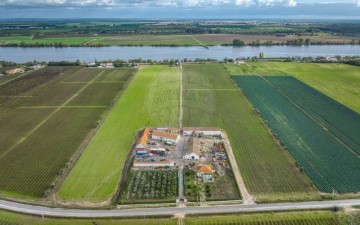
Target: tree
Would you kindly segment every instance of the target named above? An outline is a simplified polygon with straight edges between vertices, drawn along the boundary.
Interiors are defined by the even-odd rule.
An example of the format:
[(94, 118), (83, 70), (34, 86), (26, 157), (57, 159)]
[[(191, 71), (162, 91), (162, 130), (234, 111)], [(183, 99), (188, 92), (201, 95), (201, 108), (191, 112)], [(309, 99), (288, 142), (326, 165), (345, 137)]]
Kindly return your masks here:
[(259, 58), (262, 59), (264, 58), (264, 53), (262, 52), (259, 53)]
[(242, 46), (245, 46), (245, 42), (239, 39), (234, 39), (233, 42), (233, 46), (240, 46), (238, 47)]

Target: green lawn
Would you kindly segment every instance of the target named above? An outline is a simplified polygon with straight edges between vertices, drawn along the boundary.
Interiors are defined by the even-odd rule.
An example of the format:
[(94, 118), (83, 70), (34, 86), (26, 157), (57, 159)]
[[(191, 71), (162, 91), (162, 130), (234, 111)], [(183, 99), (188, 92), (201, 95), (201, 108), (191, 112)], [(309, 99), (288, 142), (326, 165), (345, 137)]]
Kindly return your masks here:
[(294, 77), (314, 88), (351, 109), (359, 113), (360, 113), (360, 69), (359, 67), (342, 64), (328, 64), (306, 63), (269, 62), (250, 62), (239, 65), (225, 65), (231, 75), (289, 75)]
[(233, 82), (229, 75), (221, 64), (198, 64), (196, 65), (184, 65), (184, 75), (183, 79), (185, 92), (191, 90), (188, 96), (201, 96), (203, 97), (184, 99), (184, 115), (183, 122), (184, 126), (202, 126), (221, 127), (226, 131), (231, 142), (235, 157), (246, 185), (251, 194), (255, 195), (257, 201), (277, 201), (293, 199), (306, 199), (316, 198), (317, 195), (308, 178), (297, 169), (293, 160), (286, 151), (282, 150), (275, 141), (257, 113), (255, 111), (242, 93)]
[[(178, 95), (173, 97), (172, 93), (179, 93), (179, 68), (175, 67), (159, 66), (147, 66), (140, 69), (107, 118), (87, 147), (79, 160), (63, 184), (58, 193), (59, 199), (70, 201), (101, 202), (107, 199), (114, 193), (127, 155), (137, 130), (146, 126), (176, 126), (178, 120), (177, 116), (178, 108)], [(164, 108), (154, 108), (164, 97), (169, 96), (168, 93), (174, 98), (164, 98), (168, 101), (158, 106)], [(157, 97), (161, 99), (156, 101)]]

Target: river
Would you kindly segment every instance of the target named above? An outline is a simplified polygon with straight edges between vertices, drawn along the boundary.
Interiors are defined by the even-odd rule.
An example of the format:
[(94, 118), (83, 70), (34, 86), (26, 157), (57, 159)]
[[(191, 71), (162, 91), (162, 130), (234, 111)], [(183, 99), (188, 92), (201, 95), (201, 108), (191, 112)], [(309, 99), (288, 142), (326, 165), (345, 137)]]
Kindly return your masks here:
[(154, 47), (150, 46), (136, 47), (110, 46), (112, 47), (67, 47), (63, 48), (47, 47), (32, 48), (16, 47), (0, 47), (0, 60), (13, 61), (13, 62), (22, 63), (35, 60), (40, 61), (74, 61), (78, 60), (82, 61), (107, 60), (113, 60), (117, 59), (126, 60), (139, 58), (156, 60), (173, 59), (182, 59), (186, 58), (191, 59), (201, 58), (205, 59), (208, 58), (220, 60), (226, 58), (249, 57), (258, 56), (259, 52), (263, 52), (265, 57), (288, 57), (298, 56), (302, 57), (333, 56), (335, 55), (348, 56), (360, 55), (360, 45), (313, 45), (311, 46), (263, 46), (257, 47), (249, 46), (245, 47), (217, 46), (206, 48), (198, 46), (186, 47)]

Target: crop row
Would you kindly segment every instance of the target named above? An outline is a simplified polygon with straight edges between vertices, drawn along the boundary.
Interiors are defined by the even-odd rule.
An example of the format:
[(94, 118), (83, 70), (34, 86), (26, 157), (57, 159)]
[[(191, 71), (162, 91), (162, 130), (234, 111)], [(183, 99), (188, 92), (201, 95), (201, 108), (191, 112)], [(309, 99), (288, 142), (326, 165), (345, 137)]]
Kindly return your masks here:
[[(215, 112), (205, 115), (209, 116), (209, 122), (199, 123), (188, 116), (185, 110), (183, 120), (184, 126), (210, 126), (221, 127), (226, 131), (231, 142), (234, 154), (245, 182), (250, 192), (259, 196), (278, 194), (280, 193), (285, 198), (297, 196), (301, 193), (308, 194), (314, 190), (303, 174), (300, 173), (288, 155), (276, 144), (271, 135), (244, 96), (232, 82), (227, 73), (221, 65), (211, 64), (212, 65), (186, 65), (184, 72), (184, 81), (187, 81), (186, 76), (193, 76), (194, 73), (187, 73), (188, 70), (195, 70), (202, 73), (210, 81), (212, 86), (217, 88), (213, 89), (215, 105)], [(185, 105), (191, 102), (184, 101), (184, 107), (197, 109), (201, 112), (209, 112), (209, 104), (199, 104), (192, 102), (192, 105)], [(196, 116), (195, 113), (190, 116)], [(276, 196), (277, 200), (280, 196)]]
[[(321, 102), (316, 106), (316, 97), (311, 104), (310, 102), (314, 93), (303, 90), (298, 93), (299, 89), (294, 88), (294, 96), (298, 94), (303, 95), (308, 94), (301, 104), (308, 104), (313, 107), (312, 112), (306, 107), (302, 108), (296, 104), (299, 100), (284, 95), (278, 88), (275, 79), (268, 83), (267, 78), (251, 76), (239, 76), (234, 78), (271, 128), (273, 133), (296, 160), (299, 168), (304, 171), (319, 189), (324, 192), (331, 192), (335, 190), (339, 192), (358, 192), (360, 189), (360, 159), (351, 151), (337, 138), (320, 123), (310, 115), (316, 111), (327, 110), (316, 115), (323, 115), (330, 110), (335, 112), (339, 109), (335, 103), (323, 108)], [(293, 79), (293, 86), (297, 85), (302, 86), (301, 82)], [(345, 118), (332, 118), (340, 120)], [(321, 119), (326, 120), (326, 118), (320, 117)]]
[(360, 156), (360, 115), (312, 88), (306, 85), (298, 83), (294, 77), (266, 77), (266, 80), (270, 82), (278, 88), (296, 104), (310, 114), (314, 119), (345, 144)]
[[(39, 197), (54, 186), (55, 177), (63, 174), (72, 159), (73, 155), (90, 131), (96, 127), (101, 116), (107, 108), (92, 108), (88, 100), (95, 99), (99, 105), (110, 105), (116, 95), (122, 87), (122, 83), (110, 84), (100, 84), (96, 88), (87, 82), (94, 81), (95, 77), (100, 77), (107, 72), (103, 69), (82, 69), (78, 67), (47, 67), (39, 72), (35, 70), (36, 77), (44, 77), (48, 75), (55, 79), (32, 78), (32, 73), (16, 80), (10, 87), (16, 87), (20, 85), (13, 94), (20, 95), (31, 95), (31, 98), (22, 98), (22, 101), (8, 100), (14, 107), (8, 107), (11, 113), (0, 120), (0, 126), (5, 129), (0, 129), (0, 191), (12, 192)], [(76, 108), (59, 108), (75, 95), (82, 98), (75, 103), (79, 105), (64, 105), (72, 106)], [(26, 79), (31, 83), (29, 87), (23, 88), (24, 82), (20, 79)], [(119, 85), (111, 89), (106, 85)]]

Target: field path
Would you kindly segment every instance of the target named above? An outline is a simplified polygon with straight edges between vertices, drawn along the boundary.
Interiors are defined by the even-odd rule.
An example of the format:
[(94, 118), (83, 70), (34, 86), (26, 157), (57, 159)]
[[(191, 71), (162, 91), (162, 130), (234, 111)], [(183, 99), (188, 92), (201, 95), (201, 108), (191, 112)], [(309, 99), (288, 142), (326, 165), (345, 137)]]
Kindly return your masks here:
[(179, 110), (179, 127), (182, 128), (182, 124), (183, 112), (182, 105), (183, 105), (182, 101), (183, 103), (183, 85), (182, 81), (183, 77), (183, 71), (182, 64), (180, 64), (180, 87), (179, 89), (180, 93)]
[(2, 158), (10, 152), (16, 147), (23, 142), (32, 134), (37, 130), (49, 120), (55, 114), (63, 108), (71, 101), (76, 97), (85, 89), (95, 80), (105, 72), (103, 71), (96, 76), (85, 85), (73, 95), (65, 102), (57, 108), (49, 115), (43, 120), (35, 127), (23, 137), (16, 143), (2, 154), (0, 155), (0, 159)]
[(226, 138), (224, 139), (227, 141), (224, 141), (224, 142), (228, 157), (229, 157), (230, 163), (231, 166), (235, 176), (236, 182), (237, 183), (243, 199), (243, 204), (246, 205), (250, 205), (255, 204), (254, 198), (248, 191), (240, 173), (240, 170), (236, 162), (235, 156), (234, 156), (232, 147), (227, 136), (225, 132), (222, 132), (221, 136)]
[(195, 41), (201, 45), (199, 46), (205, 47), (203, 48), (208, 48), (208, 46), (207, 46), (201, 42), (201, 41), (197, 39), (193, 36), (190, 37)]

